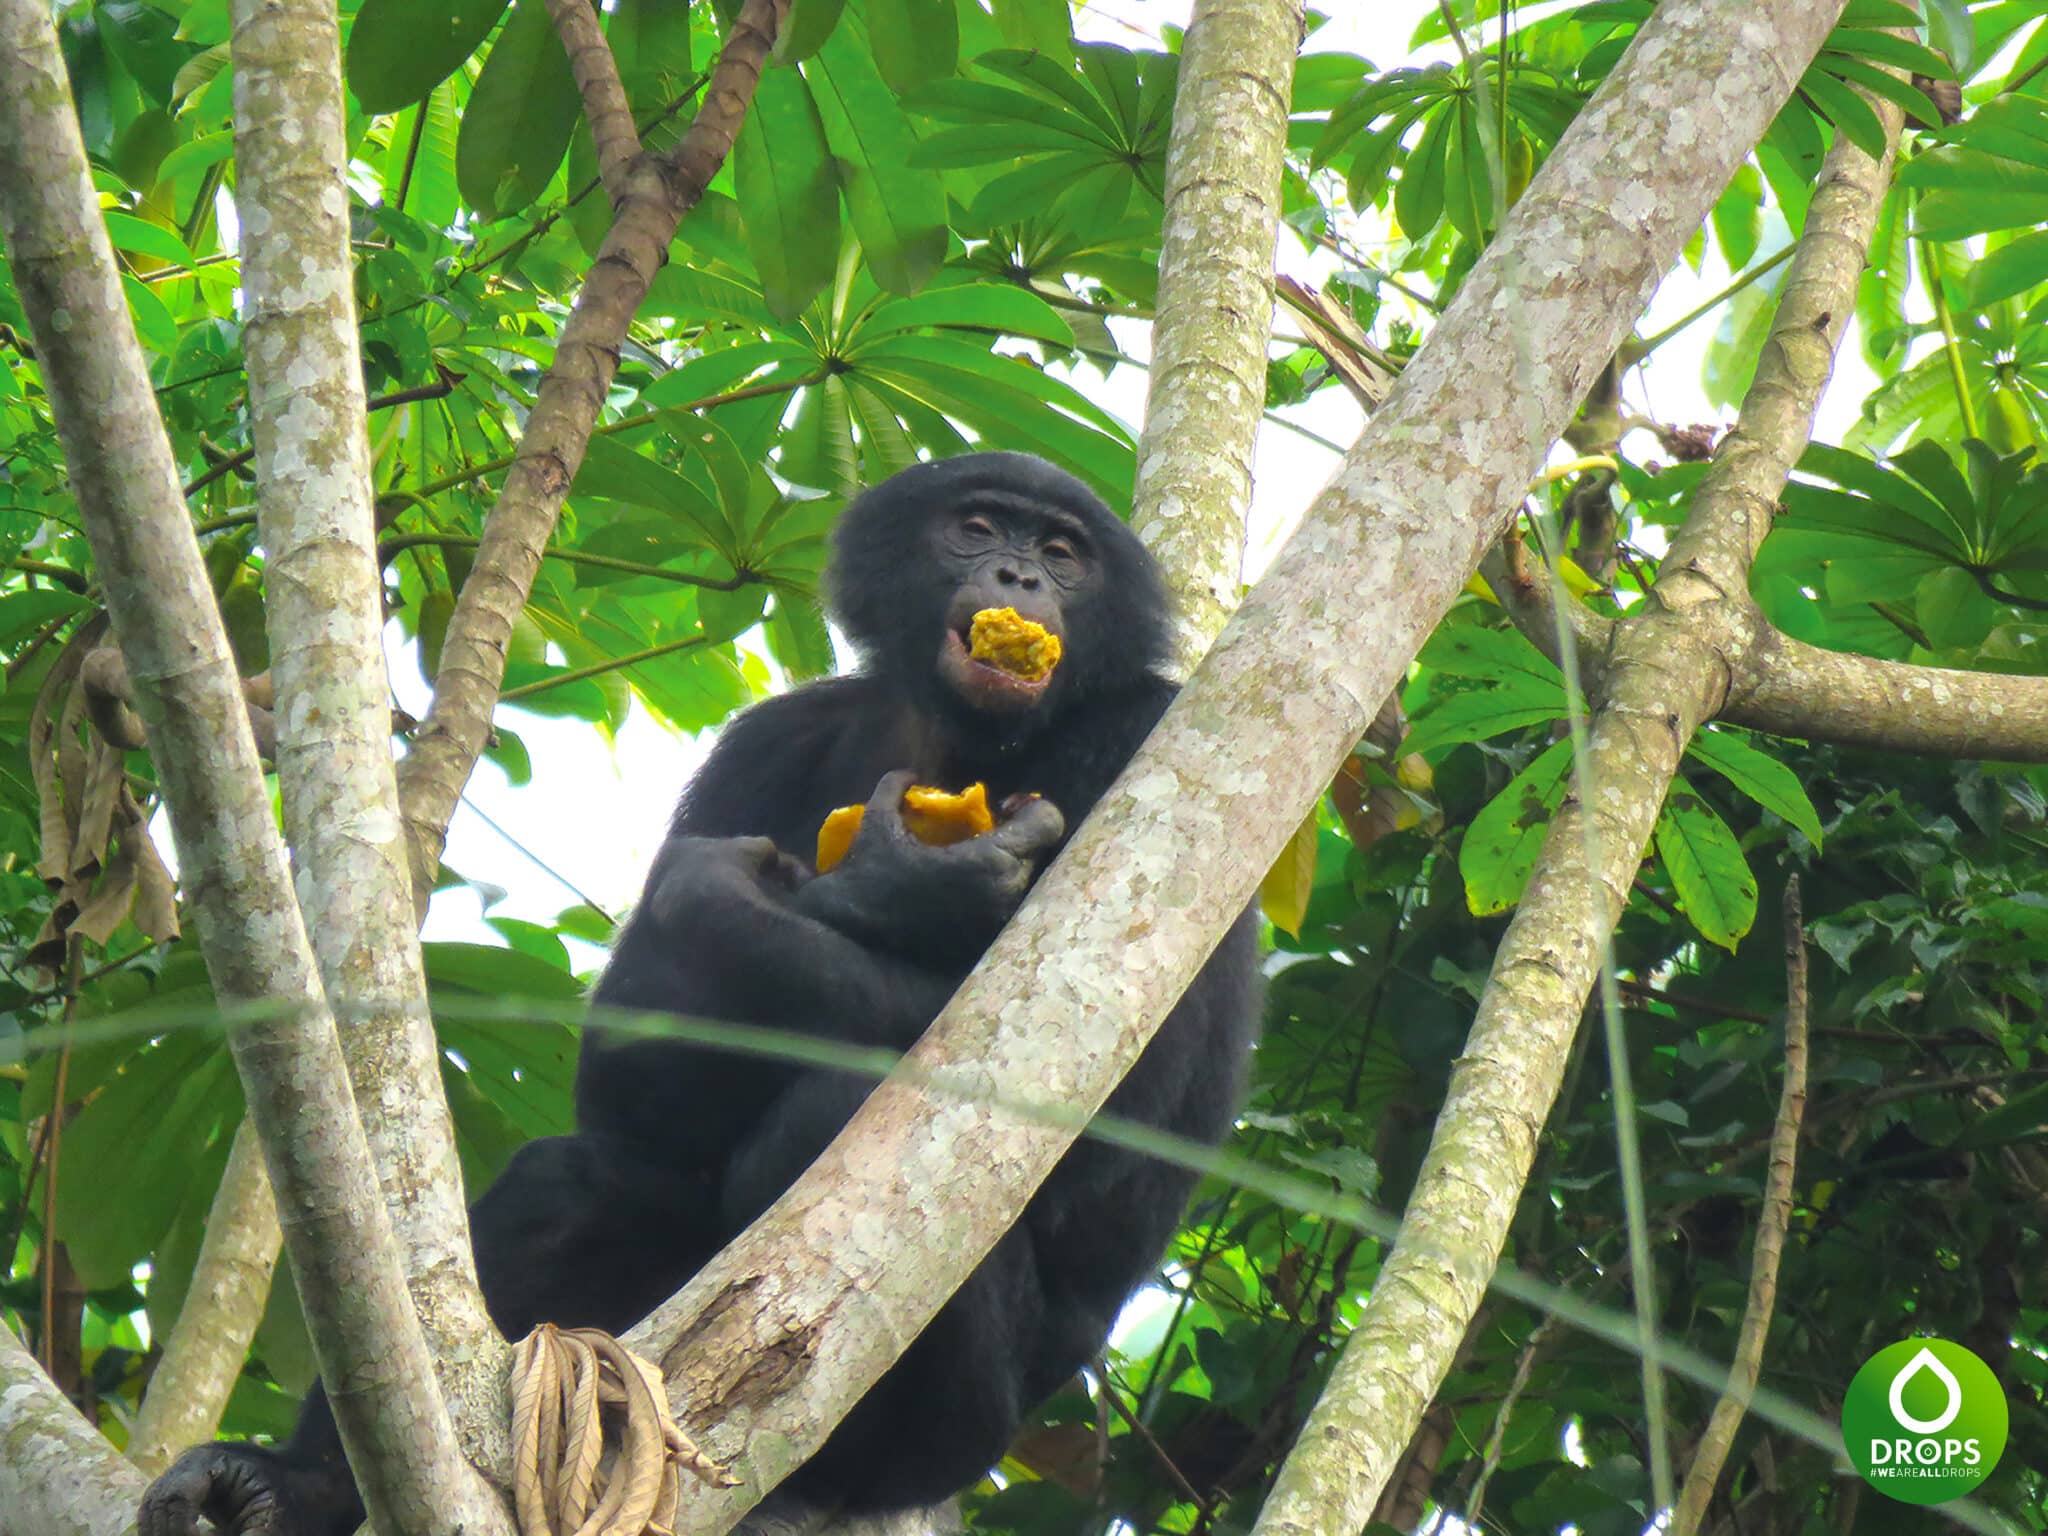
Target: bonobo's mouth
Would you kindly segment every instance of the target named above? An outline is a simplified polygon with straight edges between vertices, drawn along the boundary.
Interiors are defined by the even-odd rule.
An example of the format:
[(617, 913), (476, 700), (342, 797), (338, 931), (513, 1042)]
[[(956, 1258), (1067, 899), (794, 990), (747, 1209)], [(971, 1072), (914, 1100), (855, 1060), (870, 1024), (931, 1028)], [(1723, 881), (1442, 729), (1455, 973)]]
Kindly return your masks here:
[(1042, 697), (1052, 674), (1031, 681), (970, 656), (968, 639), (972, 615), (946, 629), (938, 660), (939, 676), (970, 707), (992, 713), (1022, 713), (1034, 707)]

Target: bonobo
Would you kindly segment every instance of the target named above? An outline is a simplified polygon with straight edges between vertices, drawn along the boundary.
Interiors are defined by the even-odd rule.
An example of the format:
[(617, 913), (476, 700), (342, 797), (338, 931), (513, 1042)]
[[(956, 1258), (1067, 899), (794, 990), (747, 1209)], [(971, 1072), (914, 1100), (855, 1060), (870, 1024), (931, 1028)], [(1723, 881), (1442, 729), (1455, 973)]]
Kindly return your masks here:
[[(599, 1003), (797, 1030), (894, 1050), (914, 1043), (1161, 715), (1175, 690), (1160, 674), (1168, 607), (1156, 567), (1136, 538), (1079, 480), (1028, 455), (979, 453), (909, 468), (855, 500), (838, 525), (828, 586), (832, 616), (861, 653), (860, 670), (767, 700), (733, 719), (690, 784), (595, 994)], [(581, 1050), (575, 1134), (526, 1145), (471, 1211), (477, 1269), (494, 1322), (515, 1339), (542, 1321), (623, 1331), (679, 1287), (798, 1176), (854, 1112), (873, 1084), (850, 1075), (712, 1052), (681, 1041), (587, 1033)], [(1070, 1149), (1013, 1228), (787, 1487), (800, 1502), (861, 1513), (930, 1504), (973, 1482), (998, 1459), (1023, 1416), (1093, 1355), (1176, 1225), (1191, 1177), (1133, 1152), (1085, 1140)], [(141, 1536), (190, 1536), (204, 1515), (226, 1531), (278, 1536), (347, 1536), (363, 1515), (327, 1406), (316, 1388), (290, 1442), (276, 1449), (221, 1443), (189, 1450), (145, 1495)], [(1108, 1104), (1112, 1113), (1213, 1144), (1230, 1125), (1259, 1010), (1255, 927), (1241, 916)], [(1006, 812), (992, 831), (943, 847), (909, 836), (900, 807), (911, 783), (958, 791), (978, 781)], [(1056, 637), (1056, 664), (1037, 677), (978, 658), (969, 636), (976, 614), (1012, 609), (1011, 627)], [(866, 802), (852, 849), (823, 875), (809, 864), (827, 814)]]

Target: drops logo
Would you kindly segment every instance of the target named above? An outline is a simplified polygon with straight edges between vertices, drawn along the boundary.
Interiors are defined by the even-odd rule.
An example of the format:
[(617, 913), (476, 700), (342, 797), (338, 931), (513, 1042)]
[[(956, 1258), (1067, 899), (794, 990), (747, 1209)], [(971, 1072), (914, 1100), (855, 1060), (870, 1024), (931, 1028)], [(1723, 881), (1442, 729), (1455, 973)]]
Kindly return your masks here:
[(1844, 1445), (1855, 1469), (1878, 1490), (1903, 1502), (1927, 1506), (1959, 1497), (1981, 1484), (1995, 1468), (2008, 1436), (2008, 1407), (1997, 1378), (1978, 1356), (1962, 1346), (1941, 1339), (1909, 1339), (1878, 1352), (1856, 1373), (1843, 1404)]

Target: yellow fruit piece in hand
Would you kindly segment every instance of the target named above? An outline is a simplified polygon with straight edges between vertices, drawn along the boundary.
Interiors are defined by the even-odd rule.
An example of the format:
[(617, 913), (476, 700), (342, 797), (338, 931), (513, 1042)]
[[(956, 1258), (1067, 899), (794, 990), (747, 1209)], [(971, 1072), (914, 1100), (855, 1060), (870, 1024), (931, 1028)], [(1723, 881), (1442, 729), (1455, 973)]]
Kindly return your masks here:
[(1062, 640), (1035, 622), (1021, 617), (1013, 608), (983, 609), (973, 617), (969, 640), (970, 657), (1026, 681), (1036, 682), (1050, 675), (1062, 657)]
[[(903, 805), (906, 826), (919, 841), (934, 846), (951, 845), (992, 830), (995, 822), (988, 806), (985, 786), (977, 782), (958, 795), (930, 786), (913, 786), (906, 792)], [(827, 815), (818, 834), (815, 867), (821, 875), (840, 863), (852, 846), (864, 819), (864, 805), (852, 805), (836, 809)]]

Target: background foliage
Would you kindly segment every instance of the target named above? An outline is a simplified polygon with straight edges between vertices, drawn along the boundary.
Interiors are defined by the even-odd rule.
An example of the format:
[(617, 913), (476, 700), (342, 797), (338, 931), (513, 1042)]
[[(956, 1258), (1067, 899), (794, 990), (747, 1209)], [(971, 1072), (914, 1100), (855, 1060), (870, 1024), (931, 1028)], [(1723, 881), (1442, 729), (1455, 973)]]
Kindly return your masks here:
[[(508, 698), (603, 734), (640, 709), (673, 732), (705, 731), (768, 690), (835, 666), (816, 591), (826, 535), (852, 487), (976, 443), (1040, 452), (1127, 501), (1133, 431), (1074, 386), (1121, 355), (1109, 319), (1142, 319), (1153, 299), (1174, 53), (1074, 39), (1060, 0), (801, 0), (732, 160), (686, 225), (645, 309), (514, 644)], [(1813, 1094), (1764, 1385), (1826, 1415), (1869, 1353), (1916, 1328), (1963, 1340), (1994, 1363), (2012, 1400), (2013, 1443), (1985, 1494), (2024, 1530), (2048, 1530), (2043, 1004), (2048, 987), (2048, 773), (1852, 754), (1713, 729), (1699, 740), (1617, 937), (1664, 1326), (1714, 1359), (1732, 1353), (1777, 1086), (1784, 980), (1774, 915), (1787, 876), (1800, 874), (1815, 947)], [(1785, 632), (1833, 648), (1985, 671), (2048, 672), (2048, 0), (1853, 0), (1840, 30), (1687, 255), (1731, 270), (1702, 382), (1717, 403), (1738, 398), (1762, 341), (1777, 264), (1834, 134), (1876, 142), (1863, 87), (1905, 104), (1909, 136), (1857, 308), (1862, 357), (1877, 379), (1853, 432), (1810, 451), (1756, 570), (1755, 595)], [(118, 1444), (182, 1294), (242, 1100), (148, 823), (156, 803), (151, 760), (96, 736), (76, 672), (104, 622), (20, 306), (0, 271), (0, 1304)], [(608, 218), (571, 80), (539, 0), (344, 0), (362, 334), (391, 617), (427, 672), (558, 327)], [(1273, 903), (1306, 914), (1272, 936), (1270, 1016), (1238, 1152), (1399, 1210), (1496, 941), (1568, 771), (1562, 680), (1475, 587), (1417, 661), (1403, 755), (1355, 760), (1396, 830), (1338, 795), (1319, 818), (1315, 867)], [(1378, 1267), (1375, 1238), (1212, 1180), (1093, 1388), (1059, 1397), (969, 1509), (987, 1531), (1242, 1529)], [(1422, 17), (1408, 59), (1310, 53), (1297, 81), (1285, 238), (1339, 253), (1327, 292), (1396, 367), (1650, 8), (1646, 0), (1518, 7), (1463, 0)], [(115, 247), (244, 672), (266, 667), (237, 312), (226, 0), (67, 0), (61, 32)], [(1414, 1486), (1485, 1529), (1632, 1534), (1650, 1521), (1635, 1367), (1621, 1352), (1502, 1300), (1483, 1314), (1418, 1446)], [(567, 1127), (577, 977), (567, 939), (604, 940), (605, 916), (584, 905), (547, 924), (497, 919), (501, 944), (427, 947), (466, 1175), (477, 1188), (524, 1139)], [(1697, 478), (1703, 438), (1635, 414), (1614, 394), (1619, 468), (1561, 482), (1525, 525), (1596, 610), (1637, 603)], [(1511, 1262), (1584, 1300), (1627, 1312), (1630, 1287), (1607, 1065), (1586, 1038), (1514, 1232)], [(1732, 1463), (1742, 1531), (1894, 1532), (1923, 1519), (1837, 1476), (1829, 1455), (1749, 1420)], [(718, 43), (715, 5), (619, 0), (606, 23), (642, 131), (657, 145), (678, 134)], [(281, 1432), (312, 1369), (289, 1280), (281, 1278), (226, 1421), (231, 1433)], [(1342, 385), (1320, 354), (1279, 341), (1269, 375), (1275, 408)], [(1677, 1386), (1670, 1429), (1697, 1434), (1712, 1397)], [(523, 783), (526, 747), (505, 723), (491, 755)]]

